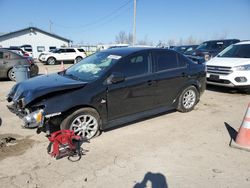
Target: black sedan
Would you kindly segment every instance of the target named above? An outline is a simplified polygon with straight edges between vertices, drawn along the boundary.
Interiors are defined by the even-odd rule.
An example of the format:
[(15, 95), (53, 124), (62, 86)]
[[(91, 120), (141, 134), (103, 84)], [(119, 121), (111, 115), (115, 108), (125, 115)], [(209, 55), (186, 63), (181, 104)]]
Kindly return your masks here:
[(98, 52), (88, 57), (64, 71), (53, 74), (36, 77), (20, 83), (14, 86), (10, 92), (7, 99), (11, 103), (8, 106), (11, 111), (21, 117), (24, 121), (24, 127), (37, 127), (48, 132), (58, 126), (62, 129), (70, 129), (74, 130), (76, 134), (81, 135), (89, 139), (97, 135), (100, 131), (114, 126), (160, 113), (172, 109), (176, 109), (182, 112), (188, 112), (193, 110), (205, 88), (205, 83), (206, 77), (204, 65), (194, 63), (182, 55), (172, 50), (152, 48), (117, 48)]

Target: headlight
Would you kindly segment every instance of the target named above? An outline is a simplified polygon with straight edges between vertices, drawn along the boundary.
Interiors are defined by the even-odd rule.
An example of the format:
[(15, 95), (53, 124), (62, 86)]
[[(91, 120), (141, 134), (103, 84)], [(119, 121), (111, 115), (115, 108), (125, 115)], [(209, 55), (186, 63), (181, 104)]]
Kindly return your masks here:
[(250, 71), (250, 64), (246, 64), (248, 65), (235, 66), (234, 69), (238, 71)]
[(44, 115), (43, 114), (43, 110), (38, 110), (36, 111), (35, 111), (29, 114), (23, 118), (24, 123), (24, 127), (27, 128), (34, 128), (39, 126), (43, 124)]

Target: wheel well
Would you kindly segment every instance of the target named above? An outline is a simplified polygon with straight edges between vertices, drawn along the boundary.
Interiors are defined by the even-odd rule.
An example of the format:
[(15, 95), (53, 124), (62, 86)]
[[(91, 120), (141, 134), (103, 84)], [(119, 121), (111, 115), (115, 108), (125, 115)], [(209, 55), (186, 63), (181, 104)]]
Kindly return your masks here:
[(52, 58), (56, 60), (56, 58), (52, 56), (50, 56), (46, 59), (49, 60), (47, 59)]
[(97, 109), (92, 106), (88, 105), (79, 105), (81, 106), (76, 106), (67, 110), (62, 113), (62, 116), (68, 115), (67, 114), (75, 111), (82, 108), (92, 108), (93, 109), (99, 114), (100, 118), (101, 118), (100, 114)]
[(81, 58), (83, 57), (80, 56), (78, 56), (74, 59)]

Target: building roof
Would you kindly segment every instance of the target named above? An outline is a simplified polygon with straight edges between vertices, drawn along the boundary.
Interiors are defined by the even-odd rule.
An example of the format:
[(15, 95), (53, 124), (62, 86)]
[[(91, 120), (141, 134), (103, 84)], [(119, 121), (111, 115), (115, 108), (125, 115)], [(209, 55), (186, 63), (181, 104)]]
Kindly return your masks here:
[(48, 32), (43, 30), (36, 27), (28, 27), (26, 28), (12, 32), (1, 35), (0, 36), (0, 42), (2, 38), (3, 39), (7, 37), (11, 37), (9, 36), (22, 32), (29, 31), (33, 31), (31, 32), (37, 31), (41, 33), (43, 33), (52, 37), (65, 41), (69, 43), (70, 42), (72, 42), (72, 40), (65, 38), (55, 34), (51, 33)]

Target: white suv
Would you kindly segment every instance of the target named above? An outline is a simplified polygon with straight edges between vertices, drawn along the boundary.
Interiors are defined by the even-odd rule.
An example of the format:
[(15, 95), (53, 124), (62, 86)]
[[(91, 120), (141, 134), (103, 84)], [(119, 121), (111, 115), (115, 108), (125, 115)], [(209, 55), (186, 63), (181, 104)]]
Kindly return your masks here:
[(206, 63), (207, 69), (207, 83), (210, 84), (221, 86), (237, 88), (240, 88), (245, 90), (250, 91), (250, 41), (246, 41), (244, 42), (240, 42), (236, 44), (234, 44), (228, 47), (220, 53), (217, 56)]
[(75, 63), (79, 62), (81, 60), (86, 57), (85, 51), (83, 49), (79, 48), (58, 48), (49, 52), (45, 52), (41, 53), (39, 57), (39, 61), (40, 61), (47, 64), (52, 65), (56, 64), (57, 62), (66, 61), (72, 61)]

